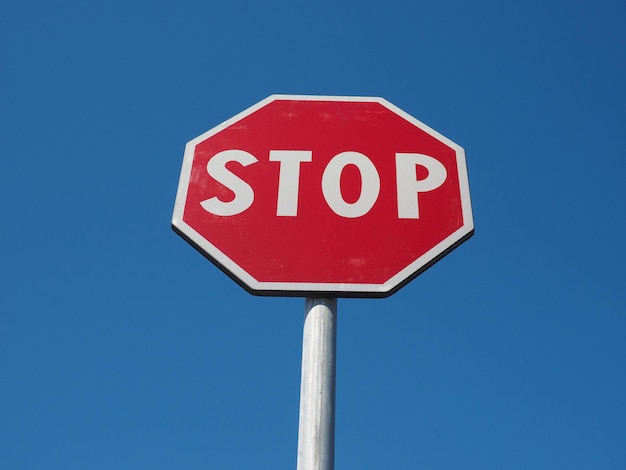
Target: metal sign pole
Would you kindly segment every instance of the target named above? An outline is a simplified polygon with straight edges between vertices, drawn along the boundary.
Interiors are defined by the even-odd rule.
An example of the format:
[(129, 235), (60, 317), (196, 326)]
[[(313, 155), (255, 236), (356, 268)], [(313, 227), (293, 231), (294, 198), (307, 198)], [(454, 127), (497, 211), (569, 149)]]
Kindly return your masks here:
[(335, 395), (337, 298), (307, 298), (305, 302), (305, 315), (303, 337), (299, 429), (297, 470), (334, 470)]

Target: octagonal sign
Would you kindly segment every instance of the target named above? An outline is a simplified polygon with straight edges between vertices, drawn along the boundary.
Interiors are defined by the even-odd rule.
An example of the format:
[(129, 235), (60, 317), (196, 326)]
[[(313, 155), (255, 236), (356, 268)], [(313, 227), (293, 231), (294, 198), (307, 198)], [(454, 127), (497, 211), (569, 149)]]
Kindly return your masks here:
[(471, 236), (474, 230), (464, 152), (462, 148), (382, 98), (273, 95), (189, 142), (186, 147), (172, 222), (173, 229), (251, 293), (269, 295), (314, 295), (380, 297), (388, 296)]

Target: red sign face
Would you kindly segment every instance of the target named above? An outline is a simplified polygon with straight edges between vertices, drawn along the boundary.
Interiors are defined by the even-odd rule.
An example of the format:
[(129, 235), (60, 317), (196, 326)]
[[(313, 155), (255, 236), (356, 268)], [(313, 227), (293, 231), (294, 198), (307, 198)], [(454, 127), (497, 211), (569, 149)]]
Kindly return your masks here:
[(273, 95), (189, 142), (186, 148), (172, 224), (176, 231), (245, 288), (254, 294), (277, 295), (388, 296), (452, 249), (472, 235), (473, 225), (465, 160), (463, 149), (382, 98), (289, 96)]

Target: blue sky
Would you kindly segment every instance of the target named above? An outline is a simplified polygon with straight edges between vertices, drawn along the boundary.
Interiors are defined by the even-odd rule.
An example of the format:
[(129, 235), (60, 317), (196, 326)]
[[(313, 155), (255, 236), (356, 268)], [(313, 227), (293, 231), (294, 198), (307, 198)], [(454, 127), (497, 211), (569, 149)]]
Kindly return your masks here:
[(476, 230), (472, 239), (391, 297), (383, 300), (341, 299), (339, 303), (337, 374), (336, 469), (626, 469), (626, 291), (625, 287), (626, 57), (625, 6), (617, 1), (444, 2), (374, 1), (101, 2), (4, 0), (0, 6), (0, 196), (4, 204), (0, 260), (0, 469), (288, 469), (296, 462), (303, 298), (260, 298), (249, 295), (172, 232), (170, 223), (185, 143), (272, 93), (382, 96), (465, 148)]

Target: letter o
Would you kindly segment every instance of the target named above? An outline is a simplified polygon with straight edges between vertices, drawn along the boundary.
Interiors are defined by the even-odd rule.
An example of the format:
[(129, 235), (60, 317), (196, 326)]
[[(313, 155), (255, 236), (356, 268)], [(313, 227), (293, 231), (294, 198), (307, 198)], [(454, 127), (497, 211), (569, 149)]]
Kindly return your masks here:
[[(371, 209), (378, 198), (380, 190), (380, 178), (376, 168), (368, 157), (358, 152), (348, 151), (337, 154), (331, 159), (324, 171), (322, 178), (322, 191), (328, 205), (337, 215), (348, 218), (355, 218), (363, 216)], [(341, 176), (344, 168), (350, 164), (356, 165), (361, 177), (361, 191), (358, 200), (353, 203), (346, 202), (341, 193)]]

